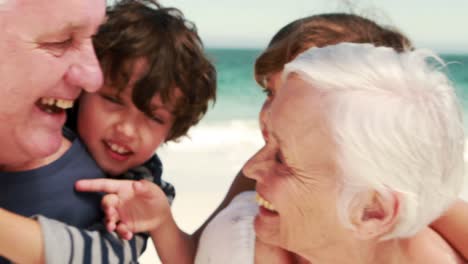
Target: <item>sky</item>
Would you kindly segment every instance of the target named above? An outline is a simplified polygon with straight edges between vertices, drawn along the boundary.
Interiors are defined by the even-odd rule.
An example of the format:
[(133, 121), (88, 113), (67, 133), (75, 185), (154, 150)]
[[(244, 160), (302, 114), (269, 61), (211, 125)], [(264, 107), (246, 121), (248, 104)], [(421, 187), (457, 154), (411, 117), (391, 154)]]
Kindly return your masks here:
[(394, 26), (410, 37), (416, 47), (430, 48), (439, 52), (458, 53), (463, 52), (468, 54), (468, 0), (289, 0), (285, 1), (275, 0), (159, 0), (163, 5), (176, 7), (182, 10), (187, 18), (196, 24), (205, 46), (215, 48), (227, 47), (232, 48), (264, 48), (270, 39), (281, 27), (294, 20), (301, 17), (327, 12), (335, 12), (353, 10), (354, 13), (360, 14), (377, 21), (381, 24)]

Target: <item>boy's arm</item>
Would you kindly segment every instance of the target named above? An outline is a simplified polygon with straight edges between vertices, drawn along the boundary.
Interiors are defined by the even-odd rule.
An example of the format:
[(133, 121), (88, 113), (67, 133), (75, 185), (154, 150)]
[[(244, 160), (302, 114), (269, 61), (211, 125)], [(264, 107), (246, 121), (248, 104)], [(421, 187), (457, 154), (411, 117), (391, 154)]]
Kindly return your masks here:
[(468, 203), (461, 200), (458, 200), (447, 212), (431, 224), (432, 229), (433, 228), (449, 242), (462, 256), (466, 260), (468, 260)]
[(0, 254), (15, 263), (67, 263), (71, 262), (76, 263), (127, 263), (136, 262), (146, 246), (147, 235), (138, 235), (129, 241), (122, 240), (114, 233), (109, 233), (104, 230), (89, 231), (70, 226), (58, 221), (39, 216), (36, 220), (11, 213), (0, 208)]
[(155, 184), (149, 181), (143, 180), (137, 182), (133, 181), (104, 179), (96, 179), (94, 180), (81, 180), (76, 183), (76, 189), (80, 191), (97, 192), (103, 192), (110, 193), (103, 198), (103, 205), (108, 223), (108, 229), (112, 230), (114, 229), (123, 237), (127, 238), (136, 232), (149, 231), (159, 256), (163, 263), (193, 263), (195, 252), (194, 243), (191, 236), (189, 236), (179, 229), (172, 216), (167, 198), (161, 189)]
[(51, 219), (39, 216), (37, 219), (40, 224), (43, 235), (44, 259), (46, 264), (73, 263), (135, 263), (146, 247), (147, 236), (142, 234), (134, 236), (130, 241), (120, 239), (116, 233), (107, 232), (103, 226), (97, 230), (87, 230), (67, 225), (61, 222)]
[(162, 263), (173, 264), (191, 264), (194, 262), (195, 254), (195, 245), (193, 239), (187, 234), (181, 230), (179, 228), (172, 217), (171, 217), (168, 222), (161, 226), (157, 229), (150, 232), (153, 243), (160, 259)]
[(255, 188), (255, 181), (251, 179), (245, 177), (241, 169), (236, 176), (229, 189), (225, 197), (221, 203), (217, 208), (205, 221), (192, 235), (195, 242), (195, 248), (197, 248), (198, 242), (201, 234), (208, 223), (222, 210), (229, 204), (236, 195), (242, 192), (256, 189)]

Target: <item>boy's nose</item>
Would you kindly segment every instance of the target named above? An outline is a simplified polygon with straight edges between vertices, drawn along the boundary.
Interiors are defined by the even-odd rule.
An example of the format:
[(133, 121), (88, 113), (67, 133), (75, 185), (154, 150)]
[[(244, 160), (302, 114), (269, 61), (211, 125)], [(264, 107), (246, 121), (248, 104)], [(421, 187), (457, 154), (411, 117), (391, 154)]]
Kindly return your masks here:
[(136, 132), (136, 127), (134, 123), (131, 120), (127, 120), (130, 118), (123, 118), (126, 120), (123, 120), (120, 122), (116, 124), (115, 128), (119, 135), (124, 138), (127, 139), (134, 137)]

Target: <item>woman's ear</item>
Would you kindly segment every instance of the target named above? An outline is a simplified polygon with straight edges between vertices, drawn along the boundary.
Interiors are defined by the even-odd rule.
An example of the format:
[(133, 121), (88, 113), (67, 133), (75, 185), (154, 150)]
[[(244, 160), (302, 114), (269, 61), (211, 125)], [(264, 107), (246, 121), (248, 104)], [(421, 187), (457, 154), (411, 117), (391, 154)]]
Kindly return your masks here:
[(400, 206), (399, 208), (400, 203), (399, 196), (394, 191), (385, 196), (375, 191), (371, 191), (359, 197), (357, 202), (351, 208), (351, 218), (355, 233), (357, 238), (365, 240), (379, 239), (392, 231), (397, 222)]

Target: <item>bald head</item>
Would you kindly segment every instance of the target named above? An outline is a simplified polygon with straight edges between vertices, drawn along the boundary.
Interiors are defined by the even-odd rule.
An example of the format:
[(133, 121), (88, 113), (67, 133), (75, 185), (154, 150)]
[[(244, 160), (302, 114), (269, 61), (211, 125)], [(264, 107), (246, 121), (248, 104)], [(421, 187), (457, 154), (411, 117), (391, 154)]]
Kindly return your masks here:
[(15, 0), (0, 0), (0, 11), (7, 11), (11, 9), (12, 3)]

